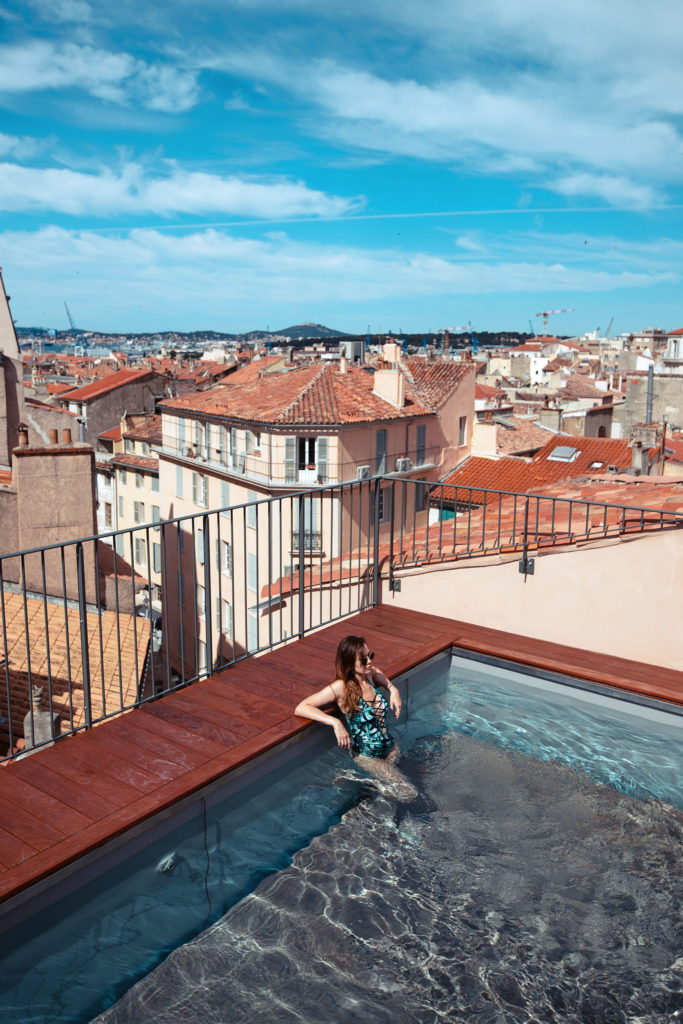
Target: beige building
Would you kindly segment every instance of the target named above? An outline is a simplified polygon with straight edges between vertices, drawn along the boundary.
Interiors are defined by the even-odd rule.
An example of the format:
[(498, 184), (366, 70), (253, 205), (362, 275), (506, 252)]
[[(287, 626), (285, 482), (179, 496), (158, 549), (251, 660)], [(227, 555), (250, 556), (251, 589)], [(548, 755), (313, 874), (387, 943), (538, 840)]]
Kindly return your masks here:
[(161, 600), (161, 535), (159, 526), (161, 515), (158, 447), (161, 441), (161, 416), (155, 413), (124, 416), (121, 421), (121, 439), (114, 442), (114, 456), (109, 463), (115, 474), (115, 495), (116, 529), (131, 530), (130, 534), (119, 534), (116, 539), (117, 553), (126, 559), (140, 576), (148, 580), (151, 585), (149, 599), (153, 602)]
[[(270, 372), (242, 384), (238, 371), (224, 386), (162, 402), (162, 438), (159, 467), (162, 520), (182, 518), (166, 527), (166, 602), (171, 663), (188, 674), (207, 668), (218, 656), (229, 657), (291, 634), (293, 626), (277, 594), (262, 596), (283, 577), (330, 559), (343, 559), (345, 551), (404, 523), (407, 530), (424, 511), (426, 487), (413, 487), (391, 508), (391, 478), (437, 481), (469, 454), (474, 413), (474, 364), (411, 359), (400, 361), (397, 346), (389, 345), (379, 368), (373, 369), (338, 363), (315, 363), (280, 372)], [(247, 610), (234, 622), (233, 609), (238, 605)], [(181, 519), (204, 510), (203, 520)], [(377, 477), (376, 491), (366, 482)], [(297, 498), (298, 492), (313, 489), (312, 493)]]

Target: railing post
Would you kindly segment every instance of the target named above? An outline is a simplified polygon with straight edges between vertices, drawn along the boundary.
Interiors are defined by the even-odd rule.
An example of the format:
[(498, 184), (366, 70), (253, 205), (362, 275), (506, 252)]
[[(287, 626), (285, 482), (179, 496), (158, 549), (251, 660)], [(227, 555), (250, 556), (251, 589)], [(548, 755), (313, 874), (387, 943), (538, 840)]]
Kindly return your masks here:
[(374, 481), (373, 505), (374, 509), (373, 524), (373, 606), (377, 606), (379, 602), (379, 501), (381, 485), (381, 477), (377, 476)]
[(305, 546), (305, 497), (304, 493), (300, 493), (297, 497), (298, 505), (298, 521), (299, 525), (298, 536), (299, 582), (299, 636), (303, 638), (305, 631), (305, 608), (304, 604), (305, 584), (304, 558)]
[(213, 617), (214, 611), (212, 602), (211, 579), (211, 553), (209, 531), (209, 513), (202, 515), (203, 531), (204, 585), (205, 591), (205, 618), (206, 640), (206, 666), (207, 676), (211, 676), (213, 669)]
[(79, 622), (80, 626), (81, 650), (85, 724), (89, 730), (92, 726), (92, 712), (88, 636), (87, 620), (84, 553), (82, 541), (78, 541), (76, 545), (76, 561), (78, 588)]

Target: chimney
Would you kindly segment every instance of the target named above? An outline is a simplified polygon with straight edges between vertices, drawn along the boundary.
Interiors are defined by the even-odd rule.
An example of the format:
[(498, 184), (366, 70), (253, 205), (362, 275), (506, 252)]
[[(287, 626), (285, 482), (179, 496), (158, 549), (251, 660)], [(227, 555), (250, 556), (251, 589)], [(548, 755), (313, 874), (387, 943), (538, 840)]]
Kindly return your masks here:
[(24, 447), (28, 446), (28, 428), (24, 423), (20, 423), (18, 427), (18, 447)]
[(373, 393), (398, 408), (403, 408), (405, 404), (405, 377), (402, 371), (398, 369), (377, 369), (374, 375)]
[(384, 343), (382, 354), (382, 359), (393, 366), (398, 365), (400, 349), (398, 345), (394, 342)]
[(346, 374), (348, 369), (347, 359), (345, 355), (342, 355), (340, 359), (339, 370), (340, 373)]

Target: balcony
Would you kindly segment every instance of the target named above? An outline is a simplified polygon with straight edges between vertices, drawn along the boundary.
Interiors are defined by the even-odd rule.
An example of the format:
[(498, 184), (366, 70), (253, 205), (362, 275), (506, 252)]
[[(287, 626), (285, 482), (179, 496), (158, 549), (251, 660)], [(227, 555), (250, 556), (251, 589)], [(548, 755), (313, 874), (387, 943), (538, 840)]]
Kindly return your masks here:
[(358, 459), (317, 465), (309, 464), (285, 464), (281, 457), (271, 459), (267, 443), (259, 451), (232, 453), (219, 449), (206, 449), (195, 444), (176, 445), (166, 443), (153, 449), (160, 455), (184, 462), (196, 472), (210, 471), (221, 473), (263, 486), (269, 489), (318, 487), (381, 475), (408, 475), (423, 474), (437, 467), (440, 461), (440, 449), (436, 446), (387, 453), (379, 458), (373, 453)]

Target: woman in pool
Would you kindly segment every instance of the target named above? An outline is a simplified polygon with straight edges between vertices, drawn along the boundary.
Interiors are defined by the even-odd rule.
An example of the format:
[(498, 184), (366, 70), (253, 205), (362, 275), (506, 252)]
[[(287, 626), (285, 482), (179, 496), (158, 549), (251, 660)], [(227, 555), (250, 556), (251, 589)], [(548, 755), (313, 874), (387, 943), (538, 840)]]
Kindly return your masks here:
[[(336, 657), (336, 678), (334, 682), (300, 702), (294, 714), (332, 726), (339, 747), (350, 750), (358, 765), (383, 782), (390, 783), (395, 795), (408, 799), (415, 798), (417, 791), (396, 766), (401, 751), (386, 727), (389, 710), (398, 718), (402, 707), (399, 691), (381, 671), (371, 665), (374, 657), (363, 637), (347, 636), (339, 644)], [(320, 709), (332, 701), (336, 702), (346, 723)], [(388, 690), (389, 701), (376, 687)]]

